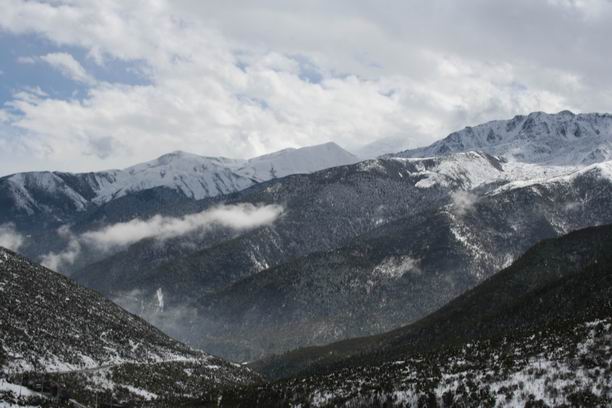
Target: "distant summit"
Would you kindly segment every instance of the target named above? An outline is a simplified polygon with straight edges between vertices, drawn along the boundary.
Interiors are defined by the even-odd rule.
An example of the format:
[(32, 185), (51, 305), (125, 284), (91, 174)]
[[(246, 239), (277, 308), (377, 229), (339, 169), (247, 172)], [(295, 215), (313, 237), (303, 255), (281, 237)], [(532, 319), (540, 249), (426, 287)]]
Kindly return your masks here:
[(175, 151), (161, 156), (154, 160), (123, 169), (88, 173), (36, 172), (20, 173), (0, 178), (0, 203), (4, 203), (13, 211), (29, 214), (52, 212), (56, 207), (66, 211), (80, 211), (89, 207), (105, 203), (128, 194), (157, 187), (167, 187), (193, 199), (199, 199), (237, 192), (260, 182), (293, 174), (309, 173), (328, 168), (357, 162), (359, 159), (333, 142), (319, 145), (293, 149), (288, 149), (246, 160), (221, 157), (207, 157), (181, 151)]
[(519, 115), (509, 120), (492, 121), (452, 133), (445, 138), (426, 147), (408, 150), (389, 156), (404, 157), (430, 157), (468, 151), (480, 151), (512, 161), (553, 165), (587, 165), (612, 159), (612, 115), (595, 113), (576, 114), (566, 110), (555, 114), (549, 114), (541, 112), (535, 112), (525, 116)]

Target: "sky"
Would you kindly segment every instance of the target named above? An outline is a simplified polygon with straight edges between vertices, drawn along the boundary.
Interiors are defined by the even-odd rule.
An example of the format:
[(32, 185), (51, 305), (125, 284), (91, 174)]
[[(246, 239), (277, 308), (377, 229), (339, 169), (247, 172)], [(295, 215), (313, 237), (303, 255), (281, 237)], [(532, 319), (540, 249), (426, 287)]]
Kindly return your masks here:
[(367, 155), (426, 145), (468, 125), (539, 111), (610, 112), (612, 108), (612, 2), (608, 0), (305, 0), (301, 1), (275, 0), (144, 0), (0, 0), (0, 175), (33, 170), (89, 171), (125, 167), (177, 150), (209, 156), (248, 158), (289, 147), (298, 147), (333, 141), (356, 154)]

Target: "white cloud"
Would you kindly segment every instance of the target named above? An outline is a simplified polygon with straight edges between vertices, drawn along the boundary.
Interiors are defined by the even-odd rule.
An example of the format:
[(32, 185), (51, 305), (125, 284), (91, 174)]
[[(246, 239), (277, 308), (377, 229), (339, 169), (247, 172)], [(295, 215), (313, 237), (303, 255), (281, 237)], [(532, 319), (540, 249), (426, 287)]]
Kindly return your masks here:
[(262, 205), (240, 204), (221, 206), (193, 214), (178, 218), (157, 215), (145, 220), (137, 218), (127, 222), (113, 224), (96, 231), (90, 231), (74, 236), (67, 227), (62, 227), (57, 233), (68, 241), (67, 249), (59, 253), (51, 252), (43, 257), (42, 264), (54, 270), (61, 269), (62, 265), (73, 264), (80, 255), (83, 248), (87, 247), (94, 250), (106, 252), (120, 249), (144, 239), (156, 239), (162, 241), (192, 233), (204, 231), (217, 226), (238, 231), (249, 229), (271, 224), (281, 216), (283, 208), (277, 205)]
[(22, 246), (25, 240), (24, 236), (17, 231), (14, 224), (10, 223), (0, 224), (0, 246), (11, 250), (16, 251)]
[(63, 265), (69, 264), (73, 264), (80, 255), (81, 253), (81, 243), (78, 237), (72, 234), (68, 226), (63, 226), (58, 229), (58, 234), (62, 239), (67, 239), (68, 243), (65, 249), (59, 253), (51, 252), (43, 256), (41, 260), (41, 264), (50, 269), (55, 271), (59, 271)]
[(258, 206), (247, 204), (223, 206), (179, 218), (165, 217), (158, 215), (146, 220), (136, 219), (123, 223), (114, 224), (97, 231), (88, 232), (81, 235), (81, 239), (86, 243), (105, 250), (118, 246), (123, 247), (144, 239), (151, 238), (164, 240), (187, 234), (201, 229), (219, 226), (236, 230), (248, 229), (270, 224), (276, 220), (282, 213), (282, 207), (276, 205)]
[(28, 56), (21, 56), (16, 59), (17, 63), (22, 64), (35, 64), (36, 62), (35, 58)]
[(51, 53), (41, 56), (41, 60), (58, 70), (66, 77), (72, 80), (89, 84), (93, 84), (97, 81), (93, 77), (89, 75), (79, 62), (70, 54), (62, 52), (57, 53)]
[[(64, 100), (17, 95), (9, 105), (11, 114), (3, 123), (24, 133), (17, 143), (12, 137), (5, 154), (13, 156), (26, 145), (31, 158), (26, 166), (82, 170), (121, 167), (179, 149), (201, 154), (248, 157), (291, 146), (302, 146), (333, 140), (351, 151), (380, 139), (405, 141), (401, 148), (426, 144), (462, 126), (536, 110), (603, 110), (612, 103), (608, 71), (612, 58), (603, 34), (609, 32), (606, 16), (612, 15), (606, 2), (598, 1), (598, 8), (589, 7), (589, 22), (574, 18), (561, 3), (520, 0), (493, 6), (486, 2), (467, 0), (460, 6), (451, 1), (390, 2), (384, 9), (361, 1), (311, 2), (290, 7), (283, 2), (272, 0), (261, 3), (195, 1), (157, 2), (107, 0), (42, 2), (2, 0), (1, 28), (17, 34), (38, 33), (59, 46), (81, 47), (101, 66), (119, 60), (136, 63), (150, 84), (143, 85), (96, 83), (82, 100)], [(62, 68), (76, 78), (88, 75), (64, 57)], [(0, 172), (15, 171), (16, 159), (5, 166)], [(103, 151), (96, 147), (104, 140)]]
[(453, 193), (451, 197), (453, 208), (455, 214), (461, 217), (467, 214), (474, 206), (478, 200), (478, 196), (474, 194), (467, 191), (462, 191), (460, 190)]

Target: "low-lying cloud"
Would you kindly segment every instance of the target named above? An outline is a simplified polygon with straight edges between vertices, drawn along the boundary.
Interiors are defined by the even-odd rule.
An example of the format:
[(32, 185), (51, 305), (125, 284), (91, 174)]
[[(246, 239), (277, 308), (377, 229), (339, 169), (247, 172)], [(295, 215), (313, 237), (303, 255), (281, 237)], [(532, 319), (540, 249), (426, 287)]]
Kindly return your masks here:
[(16, 251), (22, 246), (25, 240), (22, 234), (17, 231), (13, 223), (8, 223), (4, 224), (0, 224), (0, 246), (11, 250)]
[(457, 191), (451, 195), (454, 213), (461, 217), (463, 216), (474, 207), (475, 204), (478, 200), (478, 196), (472, 193), (465, 191)]
[(68, 241), (68, 243), (64, 251), (57, 253), (51, 252), (43, 256), (41, 260), (41, 264), (52, 270), (59, 270), (62, 265), (73, 264), (81, 252), (81, 244), (77, 236), (73, 235), (68, 226), (61, 226), (57, 232), (60, 237)]
[(198, 322), (203, 321), (197, 309), (188, 302), (178, 303), (173, 302), (170, 306), (164, 304), (163, 298), (165, 294), (160, 287), (153, 295), (149, 294), (142, 290), (136, 289), (126, 292), (116, 294), (110, 299), (115, 303), (131, 313), (136, 314), (159, 329), (173, 337), (185, 342), (192, 343), (196, 340), (192, 333), (193, 322)]
[(137, 218), (127, 222), (113, 224), (95, 231), (90, 231), (77, 235), (72, 234), (68, 228), (62, 227), (57, 233), (68, 241), (67, 249), (59, 253), (49, 253), (43, 257), (42, 263), (52, 269), (57, 269), (66, 264), (73, 264), (84, 246), (99, 251), (106, 252), (121, 249), (144, 239), (154, 239), (162, 241), (191, 233), (204, 231), (211, 228), (220, 227), (240, 231), (271, 224), (279, 218), (283, 211), (283, 207), (278, 205), (266, 205), (238, 204), (220, 206), (197, 213), (179, 217), (169, 217), (156, 215), (148, 219)]
[(282, 207), (277, 205), (257, 206), (249, 204), (218, 207), (195, 214), (188, 215), (181, 218), (166, 217), (158, 215), (146, 220), (136, 219), (123, 223), (114, 224), (97, 231), (84, 233), (81, 237), (87, 243), (92, 244), (102, 249), (109, 249), (116, 246), (126, 246), (143, 239), (152, 238), (163, 240), (172, 238), (210, 227), (219, 226), (237, 230), (244, 230), (270, 224), (276, 220), (282, 212)]

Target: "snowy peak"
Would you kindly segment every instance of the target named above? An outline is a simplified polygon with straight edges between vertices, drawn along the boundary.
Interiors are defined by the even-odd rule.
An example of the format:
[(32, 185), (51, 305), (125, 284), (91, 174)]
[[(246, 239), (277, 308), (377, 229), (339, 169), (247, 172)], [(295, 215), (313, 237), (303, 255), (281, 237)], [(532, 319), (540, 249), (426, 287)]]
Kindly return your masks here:
[(62, 173), (42, 172), (30, 172), (11, 175), (0, 179), (0, 196), (10, 207), (7, 212), (16, 208), (29, 215), (39, 212), (45, 212), (50, 208), (60, 209), (64, 211), (79, 211), (85, 209), (89, 203), (86, 196), (91, 195), (86, 191), (79, 191), (77, 186), (72, 185), (64, 179)]
[(177, 190), (189, 197), (200, 199), (239, 191), (259, 182), (298, 173), (309, 173), (327, 168), (356, 162), (357, 158), (334, 143), (326, 144), (295, 149), (288, 149), (247, 160), (231, 159), (220, 157), (207, 157), (179, 151), (166, 154), (152, 161), (136, 165), (121, 171), (103, 172), (98, 178), (99, 192), (96, 202), (105, 202), (111, 199), (134, 191), (163, 186)]
[(43, 172), (21, 173), (0, 178), (0, 202), (6, 203), (10, 211), (18, 210), (27, 214), (53, 212), (59, 209), (63, 212), (84, 210), (90, 206), (105, 203), (130, 193), (157, 187), (167, 187), (194, 199), (199, 199), (237, 192), (260, 182), (297, 173), (310, 173), (327, 168), (358, 162), (357, 158), (334, 143), (326, 143), (321, 145), (285, 150), (247, 160), (218, 157), (207, 157), (181, 151), (177, 151), (166, 154), (154, 160), (120, 170), (76, 174), (55, 172)]
[(259, 181), (267, 180), (272, 178), (283, 177), (292, 174), (310, 173), (332, 167), (356, 163), (359, 159), (333, 142), (296, 149), (287, 149), (270, 154), (261, 156), (248, 160), (246, 164), (239, 170)]
[(401, 157), (428, 157), (475, 150), (502, 157), (510, 161), (556, 165), (587, 165), (612, 159), (612, 115), (592, 113), (586, 114), (574, 114), (569, 111), (563, 111), (556, 114), (549, 114), (541, 112), (535, 112), (525, 116), (520, 115), (508, 120), (494, 121), (473, 127), (467, 127), (461, 131), (453, 132), (445, 138), (427, 147), (409, 150), (393, 155)]

